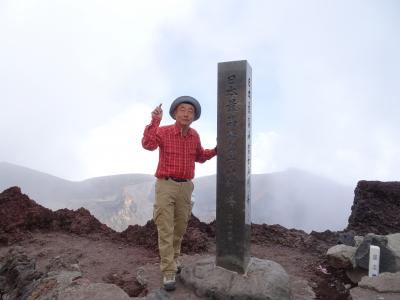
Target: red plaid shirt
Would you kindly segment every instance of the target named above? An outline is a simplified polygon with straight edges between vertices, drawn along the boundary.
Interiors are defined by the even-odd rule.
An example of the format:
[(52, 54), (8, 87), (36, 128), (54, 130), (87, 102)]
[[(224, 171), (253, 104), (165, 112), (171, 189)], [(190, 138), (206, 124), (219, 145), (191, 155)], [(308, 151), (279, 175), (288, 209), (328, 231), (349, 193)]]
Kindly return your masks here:
[(167, 177), (172, 177), (184, 179), (194, 179), (195, 162), (203, 163), (216, 155), (216, 149), (203, 149), (201, 144), (199, 135), (194, 129), (190, 128), (186, 136), (183, 136), (180, 129), (176, 124), (167, 126), (159, 126), (161, 119), (155, 115), (150, 124), (146, 126), (142, 140), (142, 144), (143, 148), (153, 151), (159, 147), (159, 161), (155, 176), (158, 178)]

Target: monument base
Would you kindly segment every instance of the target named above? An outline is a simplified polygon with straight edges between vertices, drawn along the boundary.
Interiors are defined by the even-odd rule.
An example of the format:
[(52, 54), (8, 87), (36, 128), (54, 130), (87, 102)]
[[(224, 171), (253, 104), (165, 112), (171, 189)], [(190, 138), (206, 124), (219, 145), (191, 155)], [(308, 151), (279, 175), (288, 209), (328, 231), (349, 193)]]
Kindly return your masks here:
[(215, 261), (215, 257), (209, 257), (186, 266), (182, 269), (180, 277), (182, 282), (187, 286), (194, 290), (197, 296), (213, 299), (267, 299), (274, 300), (279, 299), (281, 300), (292, 299), (292, 293), (290, 288), (289, 277), (281, 265), (275, 262), (251, 257), (246, 274), (239, 274), (220, 267), (216, 266)]

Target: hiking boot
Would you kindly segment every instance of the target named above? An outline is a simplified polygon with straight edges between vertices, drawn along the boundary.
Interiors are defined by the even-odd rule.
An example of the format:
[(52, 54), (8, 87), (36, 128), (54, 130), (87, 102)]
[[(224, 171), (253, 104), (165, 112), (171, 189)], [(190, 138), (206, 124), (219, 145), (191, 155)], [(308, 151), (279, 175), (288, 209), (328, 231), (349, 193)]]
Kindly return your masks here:
[(163, 281), (164, 289), (167, 291), (171, 291), (175, 290), (176, 287), (175, 274), (167, 274), (163, 276)]

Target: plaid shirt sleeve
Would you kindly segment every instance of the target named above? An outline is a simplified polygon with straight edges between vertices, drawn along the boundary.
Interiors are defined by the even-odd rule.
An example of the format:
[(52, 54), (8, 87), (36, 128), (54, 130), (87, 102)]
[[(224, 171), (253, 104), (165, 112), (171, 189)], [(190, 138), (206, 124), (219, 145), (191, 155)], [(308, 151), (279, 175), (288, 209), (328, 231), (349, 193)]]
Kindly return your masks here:
[(153, 151), (154, 150), (158, 148), (159, 144), (159, 139), (157, 133), (161, 120), (162, 119), (156, 116), (152, 116), (152, 119), (150, 124), (146, 126), (144, 132), (142, 140), (142, 145), (144, 149)]
[(196, 151), (196, 162), (203, 163), (208, 160), (215, 156), (217, 154), (215, 148), (213, 149), (203, 149), (199, 138), (198, 145)]

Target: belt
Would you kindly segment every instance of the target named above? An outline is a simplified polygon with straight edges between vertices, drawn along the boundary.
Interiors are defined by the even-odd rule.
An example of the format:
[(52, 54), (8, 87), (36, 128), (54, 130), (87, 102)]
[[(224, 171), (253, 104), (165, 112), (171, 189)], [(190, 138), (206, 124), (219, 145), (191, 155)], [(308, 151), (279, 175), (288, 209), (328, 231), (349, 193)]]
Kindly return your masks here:
[(176, 182), (187, 182), (190, 180), (188, 179), (184, 179), (172, 177), (165, 177), (166, 180), (169, 180), (170, 179)]

